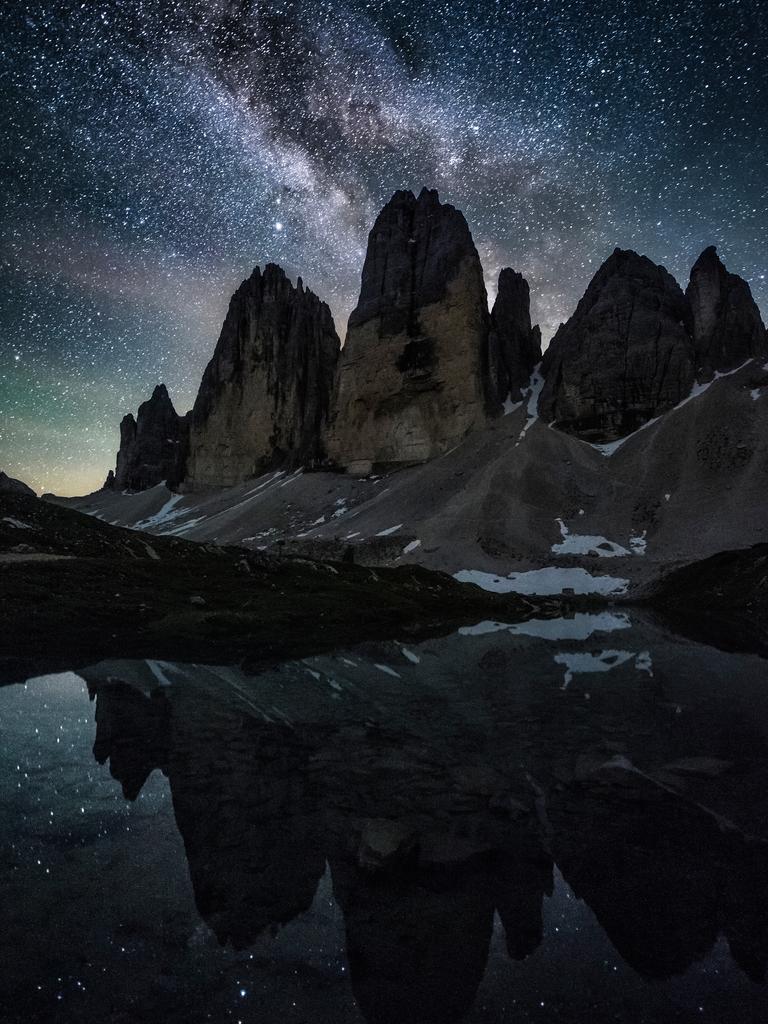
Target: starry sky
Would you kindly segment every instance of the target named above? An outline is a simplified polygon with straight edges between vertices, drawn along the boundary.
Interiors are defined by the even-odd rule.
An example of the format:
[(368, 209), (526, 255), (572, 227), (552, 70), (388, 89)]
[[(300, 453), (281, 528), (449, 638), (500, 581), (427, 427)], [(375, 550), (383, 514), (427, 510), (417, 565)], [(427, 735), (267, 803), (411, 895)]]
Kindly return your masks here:
[(180, 413), (190, 408), (233, 289), (256, 265), (275, 260), (329, 302), (341, 335), (356, 299), (367, 234), (378, 210), (397, 188), (433, 187), (466, 214), (483, 262), (490, 294), (500, 267), (510, 265), (527, 276), (545, 339), (569, 316), (597, 267), (617, 245), (634, 248), (666, 266), (684, 285), (693, 260), (706, 245), (715, 243), (729, 268), (747, 278), (764, 313), (768, 312), (768, 8), (762, 0), (694, 2), (555, 0), (112, 0), (12, 0), (0, 9), (0, 467), (40, 490), (79, 494), (99, 486), (114, 461), (120, 419), (164, 380)]

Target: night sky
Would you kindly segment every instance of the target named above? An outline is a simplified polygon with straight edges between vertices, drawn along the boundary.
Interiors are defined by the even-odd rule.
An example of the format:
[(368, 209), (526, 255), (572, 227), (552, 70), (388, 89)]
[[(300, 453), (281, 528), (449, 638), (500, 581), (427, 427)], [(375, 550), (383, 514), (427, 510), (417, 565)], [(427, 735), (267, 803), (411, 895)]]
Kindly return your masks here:
[(490, 291), (500, 266), (510, 265), (527, 276), (545, 339), (569, 316), (596, 268), (616, 245), (634, 248), (666, 266), (684, 286), (692, 262), (706, 245), (715, 243), (729, 268), (747, 278), (764, 313), (768, 312), (768, 6), (763, 2), (576, 2), (460, 0), (430, 2), (243, 0), (29, 2), (6, 0), (0, 15), (0, 468), (40, 489), (79, 494), (100, 485), (114, 460), (120, 419), (164, 380), (180, 413), (190, 408), (233, 289), (256, 265), (275, 260), (330, 303), (341, 335), (356, 296), (367, 233), (378, 210), (396, 188), (432, 187), (466, 214), (483, 261)]

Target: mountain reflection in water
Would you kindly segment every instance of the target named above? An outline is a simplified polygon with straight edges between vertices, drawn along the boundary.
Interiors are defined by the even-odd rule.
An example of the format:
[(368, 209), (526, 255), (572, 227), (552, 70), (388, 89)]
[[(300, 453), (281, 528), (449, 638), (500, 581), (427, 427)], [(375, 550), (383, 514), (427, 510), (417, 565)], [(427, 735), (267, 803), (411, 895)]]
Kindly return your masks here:
[[(283, 665), (252, 678), (234, 668), (118, 661), (0, 691), (3, 732), (3, 907), (9, 909), (0, 966), (6, 1020), (243, 1020), (366, 1021), (370, 1024), (535, 1019), (758, 1021), (768, 1016), (764, 979), (768, 950), (768, 756), (768, 664), (754, 655), (727, 654), (671, 636), (652, 623), (608, 615), (524, 632), (493, 622), (412, 647), (385, 642)], [(92, 739), (94, 758), (119, 782), (129, 807), (84, 753)], [(178, 837), (182, 840), (197, 916), (191, 908)], [(85, 700), (84, 685), (95, 704), (96, 731)]]

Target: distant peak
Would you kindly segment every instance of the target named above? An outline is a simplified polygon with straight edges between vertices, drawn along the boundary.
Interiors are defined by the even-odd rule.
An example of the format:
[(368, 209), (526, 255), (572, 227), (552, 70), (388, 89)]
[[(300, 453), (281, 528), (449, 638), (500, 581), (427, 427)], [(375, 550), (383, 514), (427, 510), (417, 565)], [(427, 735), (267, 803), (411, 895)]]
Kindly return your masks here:
[(704, 265), (723, 266), (722, 262), (718, 255), (716, 246), (710, 245), (703, 250), (696, 261), (693, 268), (695, 271), (695, 269)]
[(268, 262), (265, 266), (263, 273), (264, 278), (277, 278), (282, 279), (288, 277), (281, 266), (273, 262)]
[(411, 206), (419, 205), (422, 206), (440, 206), (441, 204), (438, 191), (424, 186), (416, 197), (413, 191), (407, 189), (397, 190), (393, 193), (389, 201), (385, 207), (404, 205)]

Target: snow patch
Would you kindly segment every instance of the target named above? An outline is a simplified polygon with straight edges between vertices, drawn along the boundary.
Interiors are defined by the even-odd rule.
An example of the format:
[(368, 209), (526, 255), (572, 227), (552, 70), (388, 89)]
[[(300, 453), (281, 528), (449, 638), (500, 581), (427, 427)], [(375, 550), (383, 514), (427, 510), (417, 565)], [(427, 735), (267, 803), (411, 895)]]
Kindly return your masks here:
[(420, 664), (421, 659), (418, 655), (404, 647), (401, 647), (401, 652), (405, 658), (409, 661), (414, 664)]
[(619, 650), (605, 650), (597, 654), (582, 652), (562, 652), (556, 655), (554, 659), (556, 663), (565, 667), (565, 671), (562, 689), (566, 689), (575, 674), (605, 673), (620, 665), (625, 663), (634, 657), (636, 670), (646, 672), (652, 675), (652, 664), (650, 655), (648, 651), (637, 653)]
[(511, 392), (510, 392), (504, 402), (502, 407), (504, 416), (510, 414), (520, 408), (524, 402), (521, 401), (513, 402)]
[(284, 481), (279, 484), (279, 487), (282, 488), (297, 480), (300, 475), (302, 475), (303, 469), (299, 468)]
[(645, 556), (647, 547), (646, 532), (645, 529), (641, 535), (630, 537), (630, 547), (633, 553), (638, 556)]
[(2, 521), (17, 529), (24, 529), (31, 530), (35, 528), (29, 524), (21, 521), (12, 517), (3, 517)]
[(544, 383), (544, 379), (541, 373), (541, 362), (534, 369), (531, 376), (527, 390), (527, 404), (526, 409), (528, 418), (520, 433), (516, 446), (524, 439), (525, 435), (532, 425), (538, 418), (538, 405), (539, 399)]
[(178, 536), (191, 529), (198, 524), (206, 519), (205, 515), (200, 517), (194, 518), (184, 523), (167, 530), (160, 531), (162, 536)]
[(760, 388), (756, 388), (751, 391), (750, 394), (752, 401), (756, 401), (760, 398), (763, 393), (764, 389)]
[(401, 678), (400, 674), (389, 666), (381, 664), (375, 664), (374, 667), (383, 673), (390, 675), (396, 678)]
[(563, 555), (595, 555), (603, 557), (629, 556), (630, 551), (617, 543), (609, 540), (602, 536), (572, 534), (561, 518), (554, 520), (559, 524), (562, 540), (550, 548), (553, 553)]
[(491, 621), (484, 621), (472, 626), (462, 627), (457, 631), (464, 636), (477, 636), (500, 632), (508, 632), (514, 635), (524, 635), (549, 640), (585, 640), (596, 632), (610, 632), (631, 627), (631, 622), (627, 614), (603, 612), (601, 613), (577, 613), (570, 618), (561, 617), (550, 619), (532, 619), (524, 622), (511, 624)]
[(385, 529), (381, 531), (376, 534), (377, 537), (382, 537), (389, 536), (395, 533), (402, 528), (404, 524), (402, 523), (389, 528)]
[(421, 544), (421, 539), (416, 539), (407, 544), (403, 549), (403, 554), (408, 554), (412, 552), (418, 548)]
[(653, 665), (651, 656), (649, 651), (644, 651), (637, 655), (635, 662), (635, 668), (639, 671), (645, 672), (652, 676), (653, 676)]
[(477, 570), (461, 570), (453, 575), (460, 582), (472, 583), (485, 590), (498, 593), (516, 593), (542, 596), (560, 594), (569, 589), (575, 594), (589, 594), (616, 595), (625, 593), (629, 583), (627, 579), (604, 575), (594, 576), (582, 568), (567, 568), (554, 566), (521, 572), (514, 572), (505, 577)]
[(630, 537), (628, 549), (617, 543), (599, 535), (589, 535), (571, 534), (569, 529), (561, 518), (554, 520), (559, 524), (562, 540), (550, 548), (553, 553), (561, 555), (593, 555), (601, 557), (620, 557), (633, 555), (645, 555), (647, 544), (645, 530), (642, 535)]
[(157, 513), (135, 524), (134, 529), (139, 530), (148, 529), (175, 520), (188, 513), (188, 509), (175, 509), (175, 507), (182, 499), (184, 495), (178, 494), (173, 494), (165, 503)]
[(575, 674), (605, 673), (633, 658), (633, 652), (616, 650), (605, 650), (597, 654), (582, 652), (562, 652), (556, 655), (554, 659), (556, 663), (565, 667), (563, 690), (567, 687)]
[(172, 681), (165, 674), (165, 669), (173, 669), (173, 665), (163, 661), (151, 660), (147, 659), (146, 663), (152, 674), (157, 680), (160, 685), (166, 687), (172, 685)]

